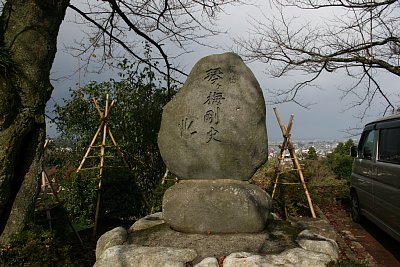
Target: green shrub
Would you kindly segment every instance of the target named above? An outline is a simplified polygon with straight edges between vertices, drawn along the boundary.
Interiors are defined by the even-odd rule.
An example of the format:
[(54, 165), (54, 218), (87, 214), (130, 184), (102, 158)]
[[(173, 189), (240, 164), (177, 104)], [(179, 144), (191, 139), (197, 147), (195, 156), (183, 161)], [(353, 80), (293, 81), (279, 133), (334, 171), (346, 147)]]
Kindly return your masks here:
[(137, 179), (132, 171), (125, 168), (106, 168), (103, 175), (102, 186), (100, 210), (100, 215), (111, 219), (128, 220), (136, 219), (148, 214), (148, 211), (143, 202), (141, 189), (139, 188)]
[[(276, 196), (274, 200), (272, 208), (272, 212), (276, 213), (282, 217), (286, 217), (288, 215), (297, 217), (300, 216), (310, 216), (310, 212), (306, 195), (303, 187), (297, 174), (298, 173), (290, 172), (288, 173), (281, 173), (279, 179), (279, 183), (277, 186)], [(272, 188), (267, 191), (272, 193)], [(311, 195), (310, 188), (308, 188)], [(271, 183), (271, 188), (273, 185)]]
[(325, 266), (330, 267), (370, 267), (368, 261), (364, 260), (340, 260), (335, 262), (333, 261), (330, 262)]
[[(108, 219), (131, 220), (139, 218), (147, 214), (149, 211), (143, 200), (143, 191), (140, 187), (140, 181), (136, 180), (141, 178), (133, 172), (126, 168), (112, 168), (106, 167), (103, 171), (101, 189), (99, 217), (107, 217)], [(71, 217), (74, 223), (83, 227), (93, 225), (98, 195), (97, 191), (99, 170), (94, 168), (93, 170), (84, 170), (78, 173), (72, 173), (69, 179), (65, 179), (63, 186), (64, 190), (60, 193), (60, 197), (67, 212)]]
[(336, 177), (334, 172), (325, 164), (324, 160), (318, 159), (316, 160), (303, 160), (302, 163), (302, 167), (303, 175), (308, 178), (311, 182), (324, 184), (326, 179), (333, 179)]
[(46, 230), (41, 226), (30, 224), (27, 229), (12, 237), (10, 242), (1, 249), (0, 257), (1, 255), (1, 263), (5, 266), (71, 266), (71, 261), (68, 255), (70, 247), (61, 243), (55, 236), (53, 232)]
[(266, 163), (259, 167), (259, 168), (256, 172), (251, 179), (251, 182), (257, 185), (268, 192), (270, 193), (273, 191), (269, 191), (270, 188), (272, 183), (274, 182), (276, 174), (275, 175), (275, 170), (278, 163), (278, 162), (277, 158), (273, 157), (275, 158), (270, 158)]
[(97, 173), (94, 171), (84, 171), (79, 173), (72, 173), (70, 179), (66, 181), (63, 185), (64, 189), (60, 194), (60, 198), (62, 201), (64, 206), (71, 217), (75, 223), (86, 225), (92, 224), (94, 217), (96, 205), (97, 193), (97, 179), (96, 181)]
[(350, 155), (350, 149), (353, 145), (354, 147), (354, 143), (350, 138), (347, 142), (343, 143), (339, 143), (332, 153), (328, 154), (325, 162), (328, 167), (333, 171), (338, 179), (344, 179), (349, 180), (351, 175), (353, 158)]
[[(106, 157), (102, 185), (100, 209), (100, 216), (105, 214), (114, 218), (137, 218), (149, 212), (152, 207), (160, 207), (162, 188), (155, 190), (160, 184), (165, 167), (157, 146), (157, 138), (160, 125), (163, 106), (169, 101), (169, 94), (164, 86), (164, 81), (156, 77), (152, 69), (148, 67), (140, 67), (125, 60), (118, 65), (120, 69), (120, 81), (112, 80), (100, 83), (92, 82), (71, 92), (70, 99), (65, 101), (62, 106), (56, 105), (55, 111), (57, 124), (65, 139), (70, 140), (73, 153), (82, 157), (99, 124), (99, 117), (97, 109), (91, 104), (91, 99), (95, 98), (103, 111), (105, 100), (105, 96), (109, 94), (109, 99), (116, 99), (116, 103), (110, 111), (110, 116), (107, 122), (107, 129), (110, 129), (132, 170), (114, 167), (123, 165), (117, 153), (107, 147), (114, 147), (110, 140), (107, 136), (106, 145)], [(63, 184), (66, 189), (64, 195), (71, 194), (64, 197), (65, 204), (72, 217), (82, 222), (93, 220), (97, 196), (95, 179), (98, 174), (98, 169), (92, 172), (83, 171), (78, 175), (93, 180), (79, 179), (75, 176), (63, 178), (67, 183)], [(85, 167), (99, 166), (99, 158), (93, 157), (85, 161)], [(98, 155), (98, 150), (92, 149), (90, 156)], [(72, 162), (66, 163), (76, 167), (79, 162)], [(52, 164), (60, 164), (58, 160), (54, 159)], [(59, 155), (57, 153), (53, 153), (54, 158)], [(77, 159), (75, 155), (70, 159)], [(111, 157), (115, 157), (115, 162)]]

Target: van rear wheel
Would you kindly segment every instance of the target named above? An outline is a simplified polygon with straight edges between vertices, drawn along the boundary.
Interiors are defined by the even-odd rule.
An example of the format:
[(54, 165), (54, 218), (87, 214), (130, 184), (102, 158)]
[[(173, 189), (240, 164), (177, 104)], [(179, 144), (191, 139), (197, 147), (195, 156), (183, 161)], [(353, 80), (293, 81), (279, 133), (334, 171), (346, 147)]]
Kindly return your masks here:
[(356, 192), (352, 192), (351, 195), (351, 216), (353, 221), (357, 223), (360, 223), (361, 221), (361, 216), (362, 218), (360, 207), (359, 201)]

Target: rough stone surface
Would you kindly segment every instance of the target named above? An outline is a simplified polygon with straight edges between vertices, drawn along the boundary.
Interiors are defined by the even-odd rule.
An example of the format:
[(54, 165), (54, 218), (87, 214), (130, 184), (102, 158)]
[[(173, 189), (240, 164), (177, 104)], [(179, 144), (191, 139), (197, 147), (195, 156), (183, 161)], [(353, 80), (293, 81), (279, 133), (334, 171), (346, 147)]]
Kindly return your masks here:
[(203, 259), (201, 262), (193, 266), (194, 267), (219, 267), (218, 261), (217, 259), (212, 257), (208, 257), (208, 258)]
[(98, 240), (96, 246), (96, 259), (99, 259), (100, 255), (107, 249), (114, 246), (119, 245), (121, 245), (126, 242), (127, 238), (128, 238), (128, 234), (125, 228), (121, 227), (117, 227), (103, 234)]
[(156, 212), (158, 213), (151, 214), (142, 218), (137, 221), (130, 227), (128, 232), (130, 233), (136, 231), (149, 228), (157, 225), (162, 224), (165, 222), (163, 218), (163, 213), (161, 212)]
[(266, 258), (259, 255), (254, 255), (250, 253), (246, 252), (237, 252), (229, 255), (225, 258), (223, 263), (223, 267), (237, 267), (235, 266), (246, 267), (273, 266), (272, 263), (267, 262)]
[[(153, 226), (149, 224), (147, 229), (138, 230), (130, 233), (125, 246), (118, 245), (105, 250), (94, 266), (184, 266), (185, 261), (189, 262), (197, 267), (209, 266), (216, 267), (215, 263), (220, 256), (226, 256), (223, 263), (224, 267), (268, 266), (277, 267), (325, 266), (328, 261), (335, 260), (335, 256), (306, 249), (299, 247), (299, 240), (315, 240), (315, 232), (329, 233), (325, 230), (327, 222), (319, 219), (297, 218), (295, 223), (279, 220), (271, 221), (263, 232), (247, 234), (243, 233), (237, 234), (190, 234), (174, 231), (165, 223)], [(311, 231), (305, 233), (300, 225)], [(168, 253), (172, 258), (163, 256)], [(156, 218), (160, 218), (157, 214)]]
[(181, 179), (225, 179), (246, 180), (250, 179), (259, 166), (267, 160), (267, 139), (265, 115), (265, 104), (262, 92), (258, 83), (250, 69), (245, 65), (240, 57), (232, 52), (224, 54), (208, 56), (202, 59), (194, 66), (183, 87), (169, 103), (164, 107), (158, 139), (158, 143), (162, 157), (169, 170)]
[(135, 245), (120, 245), (109, 248), (103, 252), (99, 259), (95, 263), (94, 267), (150, 267), (148, 266), (157, 267), (183, 267), (187, 266), (186, 263), (191, 262), (197, 255), (195, 251), (190, 249), (178, 249), (166, 247), (139, 247)]
[[(290, 249), (283, 252), (276, 256), (278, 260), (273, 261), (277, 263), (284, 261), (291, 262), (292, 266), (301, 267), (316, 267), (325, 266), (329, 262), (333, 260), (329, 255), (322, 253), (315, 252), (306, 250), (301, 248), (293, 248), (295, 249)], [(274, 255), (269, 256), (273, 259)]]
[(331, 239), (336, 240), (337, 236), (335, 231), (328, 221), (320, 218), (293, 217), (289, 217), (288, 220), (292, 225), (298, 228), (303, 230), (307, 229), (312, 231), (315, 234), (317, 234), (325, 237)]
[(218, 234), (202, 234), (184, 233), (172, 230), (167, 224), (158, 225), (151, 228), (133, 232), (129, 235), (127, 244), (135, 244), (139, 246), (147, 246), (152, 247), (156, 246), (180, 248), (187, 248), (195, 250), (199, 256), (196, 258), (195, 263), (199, 262), (203, 259), (209, 257), (217, 258), (222, 255), (225, 256), (235, 252), (241, 251), (266, 254), (279, 253), (289, 248), (294, 248), (299, 246), (294, 239), (300, 231), (289, 224), (282, 221), (277, 223), (271, 222), (265, 230), (259, 233)]
[(337, 260), (339, 256), (339, 249), (338, 245), (335, 240), (330, 239), (315, 233), (311, 230), (306, 229), (301, 232), (298, 236), (296, 240), (297, 243), (304, 249), (311, 251), (323, 253), (328, 255), (333, 259)]
[(290, 267), (322, 267), (332, 260), (328, 255), (321, 253), (314, 252), (305, 250), (300, 248), (293, 248), (276, 255), (269, 255), (263, 256), (257, 255), (253, 255), (249, 253), (243, 252), (234, 253), (226, 257), (223, 263), (223, 267)]
[(246, 181), (228, 180), (185, 180), (169, 188), (164, 194), (163, 203), (164, 219), (172, 228), (178, 231), (193, 233), (249, 233), (262, 231), (265, 228), (272, 201), (270, 196), (263, 190), (257, 186)]

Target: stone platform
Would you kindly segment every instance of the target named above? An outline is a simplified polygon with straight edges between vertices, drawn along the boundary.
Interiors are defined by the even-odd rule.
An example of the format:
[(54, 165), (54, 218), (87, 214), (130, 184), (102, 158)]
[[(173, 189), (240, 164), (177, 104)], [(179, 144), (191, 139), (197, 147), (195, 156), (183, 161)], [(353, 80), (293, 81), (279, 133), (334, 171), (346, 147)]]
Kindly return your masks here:
[(335, 240), (336, 234), (327, 221), (320, 219), (299, 218), (291, 220), (291, 222), (271, 219), (266, 229), (258, 233), (220, 234), (188, 234), (172, 230), (164, 221), (160, 212), (146, 217), (138, 221), (127, 231), (121, 227), (116, 228), (105, 234), (98, 240), (96, 251), (96, 267), (111, 266), (175, 266), (218, 267), (218, 260), (223, 260), (223, 267), (244, 266), (305, 266), (309, 267), (316, 266), (325, 266), (327, 262), (338, 259), (338, 247)]
[(251, 184), (247, 181), (241, 181), (229, 179), (220, 179), (218, 180), (183, 180), (167, 189), (164, 195), (163, 202), (164, 219), (173, 229), (181, 232), (192, 233), (211, 234), (222, 233), (254, 233), (263, 231), (267, 222), (268, 215), (271, 209), (272, 200), (269, 194), (256, 185)]

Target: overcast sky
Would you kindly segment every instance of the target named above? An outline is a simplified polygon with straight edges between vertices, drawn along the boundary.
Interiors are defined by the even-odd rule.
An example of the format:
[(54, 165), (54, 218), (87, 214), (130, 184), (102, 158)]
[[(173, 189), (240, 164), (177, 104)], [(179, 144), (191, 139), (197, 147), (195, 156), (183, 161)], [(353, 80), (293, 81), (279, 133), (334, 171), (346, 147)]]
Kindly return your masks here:
[[(379, 103), (371, 108), (368, 113), (367, 120), (361, 121), (355, 117), (361, 110), (354, 109), (345, 111), (350, 99), (343, 102), (340, 98), (341, 94), (337, 87), (351, 86), (345, 75), (339, 73), (326, 75), (319, 80), (319, 88), (311, 87), (306, 90), (300, 95), (300, 99), (307, 103), (315, 103), (308, 109), (304, 109), (293, 103), (288, 103), (276, 105), (269, 103), (271, 99), (267, 89), (278, 88), (286, 88), (300, 77), (292, 76), (278, 79), (274, 79), (265, 74), (265, 66), (257, 61), (248, 65), (258, 80), (263, 91), (266, 102), (267, 116), (267, 129), (270, 140), (281, 140), (281, 133), (274, 114), (272, 108), (277, 107), (283, 121), (288, 122), (290, 114), (294, 114), (294, 124), (292, 130), (293, 139), (302, 139), (343, 140), (349, 138), (349, 134), (344, 131), (349, 128), (359, 127), (380, 115), (382, 107)], [(215, 49), (200, 47), (194, 47), (195, 52), (189, 55), (183, 56), (180, 61), (188, 74), (196, 62), (204, 56), (211, 54), (229, 52), (228, 48), (232, 45), (231, 38), (247, 34), (249, 26), (249, 15), (260, 16), (260, 8), (250, 7), (232, 8), (228, 9), (226, 14), (220, 16), (219, 24), (220, 28), (228, 30), (228, 34), (216, 37), (210, 41), (225, 48)], [(52, 78), (58, 78), (73, 73), (79, 65), (79, 60), (65, 52), (64, 47), (73, 44), (74, 39), (80, 39), (83, 35), (77, 31), (78, 26), (70, 22), (73, 12), (69, 9), (66, 19), (61, 27), (58, 42), (58, 50), (52, 71)], [(106, 71), (101, 74), (93, 74), (84, 76), (77, 74), (66, 80), (53, 81), (54, 90), (51, 99), (48, 104), (48, 113), (55, 101), (61, 105), (63, 99), (69, 95), (69, 88), (74, 88), (77, 84), (84, 85), (93, 79), (99, 82), (115, 77), (114, 72)], [(55, 133), (54, 127), (49, 127), (48, 134), (53, 137)], [(271, 12), (268, 7), (264, 7), (263, 12), (267, 14)], [(397, 82), (388, 78), (386, 82), (390, 84)]]

